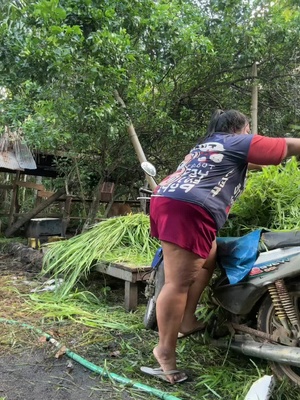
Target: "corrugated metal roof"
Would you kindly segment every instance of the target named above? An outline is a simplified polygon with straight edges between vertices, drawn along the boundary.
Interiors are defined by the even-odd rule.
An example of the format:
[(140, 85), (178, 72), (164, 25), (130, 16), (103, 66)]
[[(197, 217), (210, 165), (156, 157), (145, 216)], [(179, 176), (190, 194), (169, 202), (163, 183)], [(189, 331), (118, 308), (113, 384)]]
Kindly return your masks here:
[(36, 163), (33, 157), (31, 152), (26, 144), (26, 143), (19, 141), (18, 143), (17, 141), (15, 147), (14, 145), (15, 156), (16, 154), (16, 159), (19, 164), (20, 168), (27, 169), (35, 169), (37, 168)]
[(38, 169), (35, 161), (30, 150), (21, 135), (20, 130), (16, 132), (11, 132), (9, 128), (6, 125), (4, 134), (0, 138), (0, 168), (3, 168), (13, 170)]
[(0, 152), (0, 167), (12, 170), (23, 170), (23, 168), (20, 168), (20, 166), (18, 162), (14, 153), (15, 152), (9, 151), (2, 151), (4, 152)]
[(12, 151), (2, 151), (4, 152), (0, 152), (0, 168), (4, 168), (12, 170), (13, 170), (36, 169), (37, 167), (35, 162), (32, 156), (30, 157), (32, 158), (28, 157), (25, 158), (19, 157), (19, 160), (17, 159), (16, 154)]

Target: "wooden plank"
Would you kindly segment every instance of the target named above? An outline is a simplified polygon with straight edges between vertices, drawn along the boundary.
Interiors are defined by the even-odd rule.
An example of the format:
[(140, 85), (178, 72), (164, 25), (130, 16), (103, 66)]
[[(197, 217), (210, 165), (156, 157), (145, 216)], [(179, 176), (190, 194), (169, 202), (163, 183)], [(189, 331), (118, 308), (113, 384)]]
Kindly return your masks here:
[(104, 273), (113, 277), (121, 279), (126, 281), (130, 281), (131, 282), (133, 278), (133, 274), (132, 271), (125, 270), (121, 268), (119, 268), (111, 264), (106, 265), (104, 264), (97, 264), (94, 268), (95, 270), (99, 272)]
[(116, 268), (116, 269), (128, 271), (136, 273), (140, 272), (144, 272), (151, 269), (151, 267), (149, 266), (132, 266), (127, 264), (123, 264), (107, 262), (100, 262), (96, 264), (97, 266), (99, 265), (104, 268), (107, 268), (108, 266), (112, 268)]
[(48, 191), (42, 190), (38, 190), (37, 195), (37, 197), (43, 198), (47, 198), (53, 195), (55, 192)]
[(120, 264), (116, 264), (108, 263), (110, 264), (101, 263), (97, 263), (93, 268), (97, 271), (126, 281), (134, 283), (138, 281), (143, 281), (145, 273), (151, 270), (151, 267), (135, 267), (125, 266)]
[(0, 189), (5, 190), (11, 190), (13, 189), (13, 185), (7, 184), (0, 184)]
[(44, 185), (35, 183), (33, 182), (29, 182), (17, 181), (16, 184), (17, 185), (20, 187), (29, 188), (37, 190), (44, 191), (45, 189)]

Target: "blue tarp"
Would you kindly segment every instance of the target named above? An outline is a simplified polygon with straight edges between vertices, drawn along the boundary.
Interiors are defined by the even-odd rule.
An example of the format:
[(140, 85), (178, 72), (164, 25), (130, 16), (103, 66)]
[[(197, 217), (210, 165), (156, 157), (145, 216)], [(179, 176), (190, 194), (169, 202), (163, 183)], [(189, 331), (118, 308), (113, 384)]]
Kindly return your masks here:
[(241, 237), (227, 237), (217, 238), (218, 254), (219, 263), (225, 270), (230, 283), (231, 284), (236, 284), (246, 277), (251, 270), (258, 256), (258, 248), (262, 230), (257, 230)]

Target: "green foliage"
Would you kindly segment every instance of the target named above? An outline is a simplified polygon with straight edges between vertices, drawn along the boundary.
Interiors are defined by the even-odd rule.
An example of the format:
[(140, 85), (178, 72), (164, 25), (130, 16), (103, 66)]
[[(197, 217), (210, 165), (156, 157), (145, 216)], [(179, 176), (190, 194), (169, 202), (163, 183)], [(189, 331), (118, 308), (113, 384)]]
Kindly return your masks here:
[[(270, 135), (295, 134), (294, 126), (299, 126), (299, 75), (297, 50), (300, 37), (299, 26), (300, 18), (299, 5), (290, 0), (277, 2), (230, 0), (199, 1), (165, 0), (111, 0), (103, 2), (92, 0), (17, 0), (0, 4), (0, 84), (5, 90), (1, 100), (0, 124), (23, 128), (28, 143), (32, 148), (69, 151), (88, 155), (83, 174), (93, 173), (100, 178), (108, 174), (118, 183), (126, 179), (131, 182), (139, 182), (144, 176), (137, 168), (137, 160), (126, 132), (127, 117), (119, 108), (114, 99), (114, 90), (118, 90), (126, 104), (147, 157), (154, 162), (163, 176), (173, 170), (198, 137), (204, 135), (211, 111), (216, 107), (238, 108), (248, 114), (251, 102), (251, 89), (250, 68), (255, 60), (259, 63), (260, 106), (259, 111), (260, 132)], [(95, 162), (91, 155), (99, 157), (99, 162)]]
[(264, 228), (278, 230), (291, 230), (300, 228), (300, 173), (298, 161), (293, 157), (287, 161), (285, 165), (273, 166), (264, 167), (261, 172), (250, 172), (247, 181), (246, 189), (242, 195), (234, 205), (231, 211), (234, 215), (233, 219), (229, 220), (229, 224), (223, 228), (221, 234), (231, 236), (237, 236), (258, 228)]

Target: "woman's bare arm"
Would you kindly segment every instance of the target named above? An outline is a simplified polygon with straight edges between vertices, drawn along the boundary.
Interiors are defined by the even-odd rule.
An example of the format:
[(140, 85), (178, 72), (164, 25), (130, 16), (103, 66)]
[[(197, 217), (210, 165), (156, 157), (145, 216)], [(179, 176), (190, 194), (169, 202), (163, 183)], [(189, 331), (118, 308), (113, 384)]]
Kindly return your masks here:
[(296, 138), (286, 138), (287, 148), (287, 152), (286, 157), (300, 155), (300, 139)]

